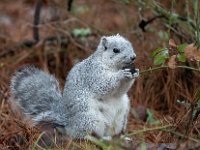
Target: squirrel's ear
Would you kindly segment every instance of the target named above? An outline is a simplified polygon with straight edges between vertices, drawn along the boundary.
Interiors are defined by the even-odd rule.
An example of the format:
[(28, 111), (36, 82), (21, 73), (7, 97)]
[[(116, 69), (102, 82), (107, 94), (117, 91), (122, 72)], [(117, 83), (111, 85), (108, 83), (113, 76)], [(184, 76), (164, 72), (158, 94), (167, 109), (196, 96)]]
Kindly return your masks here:
[(107, 50), (107, 40), (105, 36), (104, 35), (101, 39), (101, 43), (104, 48), (104, 50)]

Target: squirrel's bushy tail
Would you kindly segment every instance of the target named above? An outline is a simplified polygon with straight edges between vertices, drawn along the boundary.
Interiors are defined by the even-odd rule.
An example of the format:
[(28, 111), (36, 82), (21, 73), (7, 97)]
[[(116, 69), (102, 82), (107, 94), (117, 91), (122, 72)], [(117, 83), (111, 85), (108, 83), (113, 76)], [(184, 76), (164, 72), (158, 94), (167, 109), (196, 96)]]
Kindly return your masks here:
[(29, 67), (23, 67), (17, 70), (13, 77), (12, 77), (10, 87), (13, 98), (12, 98), (22, 110), (24, 114), (31, 116), (36, 123), (42, 121), (47, 120), (51, 120), (51, 115), (53, 112), (55, 108), (61, 102), (58, 102), (62, 99), (62, 95), (59, 89), (59, 85), (57, 81), (54, 76), (48, 74), (43, 71), (32, 66), (27, 66)]

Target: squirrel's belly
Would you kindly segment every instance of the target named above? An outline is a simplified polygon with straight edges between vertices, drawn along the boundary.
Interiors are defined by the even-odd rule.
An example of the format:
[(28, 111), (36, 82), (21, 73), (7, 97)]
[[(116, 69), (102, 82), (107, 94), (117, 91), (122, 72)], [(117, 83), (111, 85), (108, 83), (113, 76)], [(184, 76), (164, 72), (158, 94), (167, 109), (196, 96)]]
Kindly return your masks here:
[(122, 133), (124, 123), (124, 119), (126, 116), (127, 110), (129, 110), (129, 99), (127, 95), (126, 94), (122, 96), (123, 97), (105, 99), (96, 103), (96, 108), (95, 110), (97, 114), (98, 118), (102, 118), (101, 123), (102, 121), (105, 123), (104, 132), (105, 136), (111, 136), (119, 134), (121, 131)]

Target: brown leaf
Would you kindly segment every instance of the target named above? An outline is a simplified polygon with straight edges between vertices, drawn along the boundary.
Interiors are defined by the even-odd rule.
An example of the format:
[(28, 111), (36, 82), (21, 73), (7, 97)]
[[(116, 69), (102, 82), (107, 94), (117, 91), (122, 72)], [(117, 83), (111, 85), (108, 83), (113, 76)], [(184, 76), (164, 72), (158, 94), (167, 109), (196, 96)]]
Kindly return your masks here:
[(191, 61), (195, 60), (195, 53), (197, 52), (197, 48), (194, 43), (190, 44), (185, 48), (185, 55), (188, 60), (193, 60)]
[(195, 55), (195, 59), (196, 61), (200, 61), (200, 49), (198, 50), (196, 50)]
[(169, 39), (169, 46), (173, 48), (176, 48), (177, 46), (177, 45), (173, 39)]
[(175, 69), (176, 67), (176, 55), (174, 55), (170, 57), (168, 63), (168, 67), (172, 69)]

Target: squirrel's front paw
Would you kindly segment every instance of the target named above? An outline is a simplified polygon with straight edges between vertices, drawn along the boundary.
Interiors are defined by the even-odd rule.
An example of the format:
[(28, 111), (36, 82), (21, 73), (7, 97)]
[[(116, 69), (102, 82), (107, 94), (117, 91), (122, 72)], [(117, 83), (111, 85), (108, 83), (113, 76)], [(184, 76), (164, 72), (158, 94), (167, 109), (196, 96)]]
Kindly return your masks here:
[(133, 78), (133, 73), (132, 75), (131, 69), (127, 68), (125, 69), (124, 70), (123, 68), (122, 73), (125, 78)]
[(127, 68), (123, 70), (123, 73), (124, 77), (132, 79), (133, 78), (135, 78), (139, 76), (139, 69), (134, 69), (134, 71), (131, 69)]
[(139, 69), (135, 69), (133, 75), (132, 73), (133, 77), (134, 78), (135, 78), (139, 76)]

